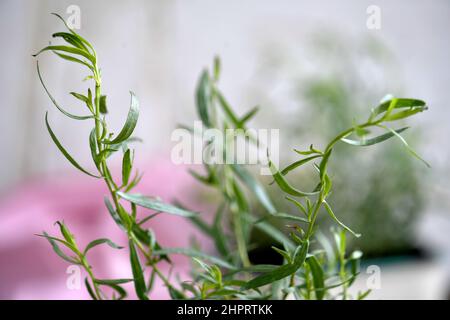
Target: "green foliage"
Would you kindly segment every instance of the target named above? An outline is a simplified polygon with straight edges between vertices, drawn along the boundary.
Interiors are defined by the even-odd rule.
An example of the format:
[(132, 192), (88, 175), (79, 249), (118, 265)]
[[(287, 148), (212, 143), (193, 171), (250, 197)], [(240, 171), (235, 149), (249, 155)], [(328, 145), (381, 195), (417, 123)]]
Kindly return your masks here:
[[(46, 238), (50, 243), (56, 254), (69, 263), (79, 265), (84, 269), (91, 279), (91, 284), (87, 277), (85, 280), (85, 284), (90, 295), (95, 300), (108, 299), (107, 295), (102, 291), (101, 286), (107, 286), (113, 289), (120, 294), (117, 298), (114, 294), (111, 298), (123, 299), (127, 295), (125, 290), (119, 285), (130, 281), (132, 280), (126, 279), (104, 280), (97, 279), (94, 275), (91, 266), (88, 262), (86, 255), (90, 249), (104, 243), (108, 244), (111, 248), (118, 249), (122, 248), (110, 240), (105, 238), (103, 239), (98, 239), (91, 242), (86, 246), (84, 250), (80, 250), (73, 236), (64, 222), (57, 221), (60, 231), (60, 233), (63, 239), (50, 236), (45, 232), (39, 236)], [(65, 253), (62, 248), (70, 251), (72, 255)]]
[[(342, 142), (356, 146), (369, 146), (381, 143), (391, 138), (399, 138), (413, 155), (422, 160), (408, 145), (400, 133), (408, 128), (392, 129), (387, 127), (386, 123), (412, 116), (427, 109), (423, 101), (414, 99), (392, 98), (373, 109), (367, 121), (360, 124), (355, 124), (339, 134), (328, 143), (323, 150), (310, 146), (309, 150), (294, 150), (302, 157), (280, 170), (269, 160), (269, 165), (274, 181), (281, 191), (287, 194), (286, 199), (296, 206), (300, 214), (307, 219), (278, 212), (267, 194), (243, 167), (238, 165), (204, 166), (208, 175), (196, 180), (222, 193), (222, 199), (228, 206), (227, 221), (234, 235), (237, 252), (235, 256), (222, 253), (224, 258), (236, 264), (232, 272), (225, 274), (225, 278), (246, 272), (247, 276), (236, 278), (245, 281), (244, 285), (235, 287), (240, 293), (235, 293), (234, 298), (252, 297), (252, 290), (258, 289), (254, 298), (277, 298), (280, 291), (282, 299), (290, 295), (296, 298), (313, 299), (321, 299), (333, 297), (330, 289), (342, 288), (338, 296), (346, 299), (350, 297), (347, 291), (359, 273), (359, 261), (363, 254), (359, 251), (353, 252), (350, 257), (346, 257), (346, 231), (356, 237), (362, 236), (353, 231), (340, 220), (334, 212), (328, 200), (332, 192), (332, 181), (328, 171), (329, 163), (332, 158), (332, 152), (338, 143)], [(281, 266), (264, 266), (252, 265), (248, 257), (249, 233), (267, 218), (255, 216), (248, 204), (241, 201), (244, 193), (249, 193), (259, 201), (262, 207), (268, 211), (269, 216), (283, 220), (292, 220), (306, 224), (305, 232), (300, 226), (295, 226), (296, 232), (290, 233), (290, 240), (270, 225), (265, 224), (263, 229), (274, 242), (284, 243), (285, 251), (274, 246), (274, 250), (282, 256), (284, 261)], [(197, 110), (205, 126), (219, 130), (243, 128), (238, 117), (217, 87), (218, 76), (212, 77), (204, 70), (197, 88), (197, 96), (208, 91), (208, 106), (197, 100)], [(324, 210), (343, 231), (336, 230), (332, 232), (336, 240), (336, 253), (325, 258), (320, 250), (309, 252), (309, 242), (313, 240), (317, 217)], [(310, 191), (303, 191), (290, 183), (285, 177), (288, 173), (301, 169), (311, 162), (318, 173), (317, 187)], [(208, 225), (199, 217), (193, 222), (199, 229), (214, 238)], [(387, 133), (367, 138), (373, 128), (383, 128)], [(366, 297), (369, 292), (362, 292), (355, 298)], [(237, 181), (241, 180), (248, 189), (244, 190)], [(248, 274), (261, 273), (249, 279)], [(199, 298), (206, 298), (200, 292)], [(227, 145), (222, 152), (226, 153)], [(195, 173), (196, 178), (202, 175)], [(349, 139), (353, 134), (357, 137)], [(213, 282), (209, 278), (208, 285)], [(217, 248), (218, 253), (224, 252)]]
[[(90, 176), (103, 179), (109, 189), (111, 200), (105, 197), (105, 204), (111, 216), (118, 226), (127, 234), (129, 241), (130, 262), (133, 279), (96, 279), (85, 255), (93, 248), (102, 244), (118, 249), (123, 248), (109, 239), (103, 238), (91, 241), (83, 251), (79, 250), (73, 237), (64, 224), (58, 222), (63, 239), (50, 236), (45, 232), (41, 235), (49, 241), (55, 253), (67, 262), (83, 266), (88, 275), (85, 281), (86, 287), (92, 298), (98, 300), (108, 298), (106, 294), (101, 290), (100, 286), (109, 287), (113, 292), (112, 299), (122, 299), (127, 295), (121, 284), (134, 280), (137, 297), (141, 299), (148, 299), (148, 289), (145, 284), (145, 275), (141, 265), (139, 254), (145, 260), (145, 264), (152, 267), (152, 275), (157, 274), (167, 285), (168, 281), (155, 264), (162, 259), (170, 261), (166, 254), (161, 253), (154, 255), (151, 251), (157, 251), (162, 249), (156, 240), (151, 230), (141, 227), (142, 223), (156, 216), (152, 215), (138, 221), (136, 205), (159, 212), (164, 212), (189, 217), (197, 214), (165, 203), (157, 199), (129, 193), (139, 182), (142, 176), (136, 171), (132, 179), (134, 151), (127, 146), (138, 139), (132, 136), (138, 121), (139, 113), (139, 103), (134, 93), (130, 91), (131, 97), (130, 109), (125, 123), (120, 131), (116, 136), (108, 130), (105, 116), (108, 111), (106, 103), (106, 95), (102, 94), (102, 83), (98, 65), (98, 58), (95, 50), (89, 42), (67, 26), (62, 18), (55, 14), (60, 19), (64, 22), (69, 32), (60, 32), (52, 35), (65, 41), (67, 45), (57, 45), (47, 46), (33, 56), (37, 56), (45, 52), (50, 52), (67, 61), (88, 67), (91, 74), (85, 78), (94, 80), (94, 87), (88, 89), (86, 94), (70, 92), (73, 97), (85, 104), (91, 115), (85, 116), (77, 116), (70, 113), (61, 107), (49, 92), (43, 81), (38, 62), (37, 69), (39, 79), (50, 99), (57, 109), (64, 115), (75, 120), (93, 120), (93, 127), (89, 136), (89, 146), (93, 162), (99, 174), (94, 174), (85, 169), (70, 155), (57, 138), (48, 121), (48, 112), (45, 116), (45, 122), (51, 138), (64, 157), (75, 167), (84, 173)], [(107, 162), (109, 157), (122, 150), (122, 163), (122, 179), (121, 184), (116, 183), (112, 176)], [(127, 201), (131, 207), (131, 212), (122, 205), (121, 200)], [(61, 246), (65, 247), (72, 252), (74, 256), (69, 255), (64, 252)], [(175, 288), (168, 285), (169, 289), (174, 292)]]
[[(262, 65), (255, 76), (259, 81), (249, 81), (243, 92), (250, 92), (249, 99), (257, 96), (268, 109), (257, 121), (258, 126), (282, 128), (280, 137), (286, 147), (306, 146), (310, 138), (316, 147), (326, 144), (326, 139), (351, 126), (355, 127), (355, 135), (343, 139), (355, 141), (359, 144), (369, 142), (374, 137), (385, 134), (389, 136), (389, 132), (381, 128), (357, 128), (357, 120), (366, 118), (379, 104), (387, 109), (393, 97), (411, 94), (402, 82), (402, 62), (395, 57), (390, 49), (376, 38), (344, 35), (333, 30), (324, 30), (318, 33), (314, 32), (307, 38), (311, 41), (301, 44), (301, 54), (288, 57), (281, 53), (295, 51), (298, 46), (290, 44), (276, 48), (268, 47), (262, 52), (263, 57), (272, 56), (271, 63)], [(422, 181), (428, 170), (401, 148), (401, 141), (392, 135), (385, 143), (370, 147), (360, 148), (350, 145), (344, 145), (334, 148), (329, 169), (333, 171), (333, 195), (329, 202), (341, 221), (351, 223), (352, 229), (364, 235), (359, 238), (349, 238), (348, 248), (363, 250), (365, 258), (381, 258), (385, 256), (413, 254), (423, 246), (413, 240), (417, 220), (423, 212), (424, 196)], [(411, 126), (414, 122), (414, 127), (400, 134), (408, 140), (409, 145), (418, 145), (425, 142), (419, 114), (417, 120), (406, 118), (384, 124), (396, 129)], [(291, 170), (286, 177), (290, 182), (301, 181), (307, 186), (311, 186), (316, 177), (314, 170)], [(271, 187), (270, 194), (279, 210), (290, 213), (296, 209), (283, 202), (282, 192)], [(279, 81), (289, 83), (289, 89), (280, 95), (265, 95), (270, 85)], [(330, 226), (335, 223), (326, 214), (318, 216), (317, 230), (328, 232)], [(285, 152), (280, 152), (280, 170), (295, 160), (295, 155)], [(412, 99), (416, 101), (411, 107), (426, 106), (423, 100)], [(289, 114), (282, 105), (289, 100)], [(367, 64), (371, 66), (368, 70), (360, 67)], [(386, 95), (388, 91), (395, 95)], [(408, 99), (401, 100), (409, 103)]]
[[(45, 117), (47, 128), (54, 143), (71, 164), (87, 175), (104, 179), (110, 194), (103, 200), (113, 220), (127, 236), (131, 279), (97, 279), (86, 256), (90, 250), (103, 244), (115, 249), (123, 249), (111, 240), (102, 238), (91, 241), (82, 251), (64, 222), (57, 222), (62, 238), (53, 237), (44, 232), (41, 236), (48, 240), (56, 254), (69, 263), (81, 265), (88, 275), (85, 280), (87, 290), (93, 299), (123, 299), (128, 294), (121, 285), (132, 281), (137, 296), (144, 301), (150, 298), (155, 278), (160, 278), (173, 299), (275, 299), (291, 297), (302, 299), (337, 298), (329, 289), (341, 288), (339, 295), (344, 299), (350, 298), (347, 290), (359, 273), (360, 251), (346, 255), (346, 231), (359, 236), (337, 219), (328, 201), (332, 191), (332, 181), (328, 172), (328, 166), (334, 146), (341, 141), (358, 146), (373, 145), (396, 136), (413, 152), (400, 134), (404, 129), (390, 129), (385, 123), (409, 117), (426, 109), (424, 101), (412, 99), (391, 99), (373, 110), (368, 121), (351, 127), (333, 138), (322, 151), (311, 146), (307, 151), (294, 150), (303, 157), (280, 171), (268, 160), (275, 184), (287, 195), (286, 199), (295, 205), (300, 214), (292, 215), (278, 211), (264, 188), (246, 167), (239, 165), (204, 165), (205, 175), (192, 172), (194, 178), (217, 192), (221, 198), (212, 223), (198, 214), (180, 206), (164, 203), (157, 198), (129, 193), (139, 183), (141, 176), (136, 170), (132, 180), (134, 150), (129, 148), (129, 144), (136, 140), (133, 135), (139, 115), (139, 102), (132, 91), (129, 113), (124, 125), (117, 135), (109, 131), (106, 120), (107, 109), (106, 96), (102, 94), (102, 84), (97, 55), (92, 45), (70, 28), (68, 32), (55, 33), (54, 37), (63, 39), (67, 44), (49, 46), (36, 53), (52, 52), (64, 60), (86, 66), (92, 73), (86, 78), (94, 80), (94, 87), (85, 94), (70, 92), (73, 97), (85, 104), (91, 115), (86, 117), (72, 115), (60, 107), (45, 87), (38, 67), (39, 79), (54, 105), (65, 115), (75, 120), (93, 120), (93, 127), (89, 136), (89, 147), (98, 175), (92, 174), (79, 165), (59, 142)], [(259, 108), (253, 108), (241, 117), (237, 115), (218, 87), (221, 68), (220, 60), (215, 58), (212, 75), (207, 69), (202, 72), (196, 91), (197, 111), (204, 125), (224, 132), (228, 129), (246, 129), (247, 123)], [(190, 220), (199, 230), (212, 238), (218, 254), (207, 254), (196, 248), (163, 248), (158, 242), (153, 231), (144, 227), (144, 223), (164, 213), (177, 215)], [(251, 234), (255, 230), (262, 232), (273, 242), (273, 250), (283, 258), (282, 265), (253, 264), (249, 258)], [(159, 269), (158, 263), (163, 260), (171, 264), (171, 254), (181, 254), (191, 257), (195, 263), (192, 272), (193, 282), (174, 283)], [(315, 237), (316, 217), (325, 210), (342, 229), (333, 231), (335, 242), (332, 246), (323, 238), (323, 250), (309, 248)], [(314, 166), (318, 172), (317, 187), (310, 192), (301, 191), (284, 178), (289, 173), (315, 161)], [(111, 174), (108, 164), (109, 157), (118, 152), (123, 152), (121, 183), (117, 183)], [(271, 223), (269, 219), (283, 223), (288, 220), (301, 225), (291, 225), (292, 232), (288, 235)], [(380, 127), (389, 132), (378, 137), (365, 139), (371, 127)], [(153, 210), (152, 214), (141, 218), (137, 207)], [(254, 200), (267, 211), (263, 215), (254, 211)], [(103, 290), (106, 286), (112, 292), (109, 297)], [(347, 139), (352, 133), (358, 137), (354, 140)], [(356, 298), (363, 298), (369, 293), (363, 292)], [(228, 147), (224, 145), (223, 154), (227, 153)], [(255, 138), (249, 137), (253, 144), (257, 142)]]

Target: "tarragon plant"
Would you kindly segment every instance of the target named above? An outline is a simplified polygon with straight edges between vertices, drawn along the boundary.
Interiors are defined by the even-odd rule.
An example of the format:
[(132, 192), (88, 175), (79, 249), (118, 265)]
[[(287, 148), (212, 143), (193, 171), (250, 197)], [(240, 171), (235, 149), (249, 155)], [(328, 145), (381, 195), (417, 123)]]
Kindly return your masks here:
[[(302, 158), (281, 170), (268, 160), (274, 182), (286, 195), (286, 199), (298, 208), (299, 215), (291, 215), (277, 211), (262, 185), (245, 166), (234, 164), (204, 164), (205, 173), (190, 171), (197, 180), (217, 191), (220, 198), (212, 224), (198, 214), (179, 205), (166, 204), (156, 198), (131, 193), (142, 177), (137, 170), (132, 175), (134, 152), (129, 145), (138, 138), (132, 136), (140, 113), (137, 97), (131, 91), (131, 104), (125, 124), (117, 135), (109, 131), (106, 119), (108, 111), (96, 51), (90, 43), (66, 25), (68, 32), (59, 32), (52, 35), (65, 41), (65, 45), (51, 45), (44, 48), (34, 56), (49, 51), (65, 60), (79, 64), (90, 72), (85, 80), (92, 81), (92, 87), (84, 93), (70, 92), (72, 96), (86, 105), (86, 115), (73, 115), (60, 106), (47, 89), (37, 64), (39, 78), (46, 92), (57, 109), (70, 118), (77, 120), (92, 121), (93, 127), (88, 139), (93, 161), (97, 170), (93, 173), (83, 168), (62, 145), (51, 128), (46, 113), (45, 122), (53, 142), (72, 165), (89, 176), (104, 180), (110, 195), (103, 200), (112, 218), (127, 236), (132, 279), (98, 279), (88, 261), (88, 251), (103, 243), (117, 249), (123, 248), (107, 238), (93, 240), (82, 250), (66, 225), (58, 220), (61, 237), (51, 236), (44, 232), (41, 236), (46, 238), (59, 256), (68, 262), (83, 267), (88, 275), (85, 280), (86, 288), (93, 299), (121, 299), (128, 295), (122, 284), (133, 281), (136, 295), (141, 299), (148, 299), (151, 295), (155, 278), (160, 278), (173, 299), (299, 299), (350, 298), (348, 291), (359, 272), (360, 251), (346, 253), (346, 238), (348, 234), (359, 236), (337, 218), (331, 207), (332, 180), (327, 169), (334, 148), (341, 142), (357, 146), (370, 146), (397, 136), (415, 157), (420, 158), (399, 134), (408, 128), (391, 129), (388, 124), (426, 110), (424, 101), (413, 99), (391, 98), (372, 110), (367, 121), (352, 126), (335, 137), (321, 150), (311, 145), (308, 150), (295, 150)], [(224, 131), (228, 129), (246, 129), (248, 121), (255, 115), (258, 109), (254, 108), (241, 117), (236, 114), (219, 89), (220, 62), (216, 58), (212, 72), (205, 70), (201, 75), (196, 94), (197, 110), (204, 126)], [(146, 221), (156, 218), (159, 213), (179, 215), (188, 219), (204, 233), (214, 240), (216, 254), (210, 255), (194, 247), (178, 248), (164, 248), (160, 246), (152, 230), (142, 226)], [(267, 235), (273, 244), (273, 248), (284, 261), (280, 264), (253, 264), (248, 254), (255, 245), (251, 234), (255, 230)], [(192, 279), (176, 282), (169, 279), (158, 267), (161, 260), (171, 263), (171, 254), (182, 254), (193, 258)], [(317, 186), (311, 191), (303, 191), (291, 185), (285, 177), (288, 173), (303, 166), (311, 162), (317, 172)], [(327, 213), (337, 224), (330, 242), (324, 234), (315, 234), (316, 218), (321, 213)], [(122, 152), (122, 177), (113, 177), (108, 165), (109, 156)], [(266, 212), (254, 212), (251, 199), (258, 201)], [(147, 216), (138, 215), (138, 206), (155, 211)], [(387, 132), (375, 137), (366, 137), (376, 128)], [(288, 235), (272, 221), (287, 225), (291, 231)], [(364, 298), (370, 291), (358, 293), (355, 298)], [(255, 138), (250, 135), (249, 139), (256, 143)], [(223, 153), (227, 152), (228, 146), (224, 146)], [(213, 142), (206, 141), (206, 148)]]

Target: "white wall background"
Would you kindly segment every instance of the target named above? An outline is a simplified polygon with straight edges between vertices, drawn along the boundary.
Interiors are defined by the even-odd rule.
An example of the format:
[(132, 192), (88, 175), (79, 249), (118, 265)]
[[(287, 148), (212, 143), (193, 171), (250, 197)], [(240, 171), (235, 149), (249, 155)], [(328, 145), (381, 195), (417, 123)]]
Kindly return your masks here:
[[(44, 124), (44, 112), (50, 110), (50, 121), (63, 142), (81, 162), (89, 159), (86, 142), (89, 125), (64, 118), (51, 104), (40, 85), (35, 70), (35, 59), (30, 56), (49, 42), (52, 33), (63, 29), (61, 23), (48, 13), (57, 12), (67, 17), (66, 8), (73, 3), (81, 8), (81, 33), (95, 44), (102, 67), (105, 91), (108, 97), (112, 127), (119, 129), (126, 115), (129, 101), (128, 90), (133, 89), (141, 99), (142, 113), (137, 132), (147, 142), (139, 153), (149, 155), (170, 148), (170, 133), (177, 123), (190, 121), (195, 118), (193, 94), (197, 78), (202, 68), (210, 63), (215, 54), (220, 54), (223, 62), (222, 82), (224, 90), (236, 106), (248, 107), (259, 103), (257, 99), (249, 101), (245, 89), (250, 81), (257, 81), (253, 75), (261, 62), (259, 47), (274, 40), (301, 45), (307, 40), (308, 30), (326, 27), (347, 34), (375, 36), (384, 42), (400, 60), (407, 94), (426, 99), (432, 108), (417, 122), (426, 129), (425, 145), (419, 149), (433, 163), (435, 187), (447, 194), (449, 189), (446, 185), (449, 155), (448, 148), (449, 125), (448, 88), (450, 81), (450, 47), (448, 33), (450, 22), (450, 1), (363, 1), (359, 0), (335, 1), (208, 1), (204, 0), (134, 1), (22, 1), (0, 0), (0, 33), (2, 41), (0, 55), (0, 109), (1, 144), (0, 192), (28, 177), (69, 168), (49, 139)], [(43, 74), (51, 91), (61, 104), (75, 113), (83, 111), (67, 93), (87, 85), (79, 82), (85, 75), (77, 68), (46, 53), (39, 58)], [(366, 8), (371, 4), (379, 5), (382, 15), (382, 30), (367, 30), (366, 25)]]

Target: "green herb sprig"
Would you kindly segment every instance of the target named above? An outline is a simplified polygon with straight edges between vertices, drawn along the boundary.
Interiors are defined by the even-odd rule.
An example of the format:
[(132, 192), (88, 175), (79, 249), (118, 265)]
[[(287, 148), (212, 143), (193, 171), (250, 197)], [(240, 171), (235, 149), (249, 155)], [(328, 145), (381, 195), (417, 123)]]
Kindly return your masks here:
[[(87, 115), (75, 115), (70, 113), (58, 104), (45, 85), (37, 62), (37, 72), (40, 80), (50, 99), (58, 110), (66, 116), (75, 120), (93, 120), (93, 126), (88, 139), (93, 162), (98, 173), (92, 173), (79, 164), (61, 143), (52, 129), (48, 120), (48, 112), (45, 117), (46, 126), (53, 141), (62, 154), (75, 168), (92, 177), (103, 179), (109, 190), (110, 198), (105, 197), (104, 202), (112, 218), (127, 235), (131, 267), (136, 294), (141, 299), (147, 299), (155, 276), (160, 277), (169, 289), (174, 290), (165, 275), (159, 270), (157, 263), (162, 260), (171, 260), (164, 254), (155, 255), (153, 252), (161, 249), (152, 230), (143, 228), (142, 224), (156, 216), (154, 213), (141, 219), (137, 216), (137, 206), (150, 209), (159, 212), (183, 216), (194, 216), (198, 214), (165, 203), (156, 198), (131, 193), (143, 176), (136, 170), (132, 176), (133, 167), (134, 151), (129, 145), (138, 139), (132, 136), (139, 117), (139, 103), (134, 93), (130, 92), (131, 100), (128, 116), (120, 132), (116, 135), (109, 131), (106, 119), (107, 111), (106, 96), (102, 92), (102, 82), (97, 53), (94, 48), (89, 42), (67, 26), (63, 18), (54, 13), (64, 23), (69, 32), (60, 32), (53, 34), (53, 38), (59, 38), (65, 41), (66, 45), (50, 45), (40, 50), (34, 57), (48, 51), (67, 61), (79, 64), (87, 68), (90, 73), (84, 80), (93, 80), (93, 88), (88, 88), (86, 93), (69, 92), (73, 97), (80, 101), (86, 106)], [(87, 263), (86, 252), (95, 245), (106, 243), (113, 247), (118, 248), (110, 239), (95, 240), (89, 244), (83, 252), (79, 251), (73, 236), (63, 223), (59, 223), (61, 233), (64, 239), (48, 236), (44, 231), (43, 235), (50, 242), (55, 252), (68, 262), (83, 266), (89, 275), (91, 283), (86, 279), (86, 286), (93, 299), (103, 299), (107, 297), (101, 290), (100, 285), (105, 285), (114, 289), (119, 295), (113, 298), (124, 298), (127, 294), (120, 284), (125, 283), (124, 279), (106, 280), (99, 280), (94, 277), (92, 267)], [(109, 158), (114, 154), (122, 151), (122, 174), (120, 182), (114, 179), (108, 165)], [(146, 282), (142, 265), (141, 256), (152, 270), (149, 281)], [(74, 253), (76, 257), (70, 258), (59, 248), (57, 244), (63, 245)], [(129, 203), (129, 209), (125, 209), (124, 202)]]
[[(399, 139), (411, 154), (429, 166), (407, 143), (400, 134), (409, 128), (391, 129), (387, 124), (410, 117), (427, 109), (425, 102), (421, 100), (405, 98), (390, 98), (372, 110), (367, 121), (353, 126), (337, 135), (321, 150), (311, 145), (308, 150), (294, 150), (301, 158), (280, 170), (268, 159), (274, 182), (286, 195), (286, 199), (298, 208), (299, 216), (294, 216), (277, 211), (261, 184), (243, 166), (234, 164), (214, 165), (204, 164), (206, 175), (190, 172), (198, 181), (219, 191), (222, 195), (222, 204), (219, 206), (212, 227), (198, 217), (191, 220), (203, 231), (214, 239), (218, 253), (237, 266), (227, 274), (214, 277), (210, 269), (218, 265), (202, 266), (209, 275), (203, 287), (210, 288), (207, 293), (200, 289), (199, 297), (203, 298), (217, 295), (223, 288), (219, 280), (223, 277), (237, 282), (234, 287), (227, 289), (231, 297), (276, 298), (287, 298), (291, 293), (295, 298), (312, 299), (322, 299), (329, 296), (329, 290), (339, 287), (343, 291), (339, 294), (344, 299), (349, 298), (348, 289), (359, 274), (359, 262), (363, 252), (355, 251), (347, 256), (346, 250), (346, 234), (349, 233), (356, 237), (361, 236), (340, 221), (333, 211), (328, 199), (332, 191), (332, 180), (328, 172), (328, 165), (332, 155), (332, 150), (340, 141), (355, 146), (371, 146), (395, 137)], [(245, 129), (246, 123), (256, 114), (256, 107), (240, 118), (233, 110), (218, 88), (220, 62), (216, 57), (212, 74), (205, 70), (201, 75), (197, 89), (197, 110), (204, 126), (220, 130), (224, 133), (226, 129)], [(253, 228), (258, 228), (285, 248), (273, 247), (284, 259), (282, 266), (266, 265), (252, 265), (248, 259), (249, 235)], [(315, 241), (314, 236), (317, 217), (323, 209), (341, 229), (332, 231), (336, 252), (326, 253), (322, 250), (311, 250), (310, 245)], [(286, 178), (287, 174), (312, 162), (318, 174), (317, 186), (311, 191), (303, 191), (292, 185)], [(234, 235), (238, 255), (233, 256), (226, 244), (227, 236), (220, 227), (223, 217), (227, 217)], [(294, 221), (304, 224), (292, 226), (294, 231), (288, 237), (267, 222), (269, 217), (273, 219)], [(268, 213), (258, 217), (252, 210), (246, 196), (250, 193)], [(367, 137), (374, 128), (381, 128), (385, 133), (372, 137)], [(370, 291), (360, 293), (356, 298), (364, 298)], [(332, 246), (323, 237), (322, 242), (327, 242), (324, 247)], [(225, 145), (223, 149), (224, 155), (230, 147)], [(350, 135), (355, 135), (357, 139), (350, 139)], [(247, 275), (260, 274), (252, 278)], [(265, 288), (264, 292), (259, 291), (261, 287)], [(210, 140), (206, 146), (214, 143)]]

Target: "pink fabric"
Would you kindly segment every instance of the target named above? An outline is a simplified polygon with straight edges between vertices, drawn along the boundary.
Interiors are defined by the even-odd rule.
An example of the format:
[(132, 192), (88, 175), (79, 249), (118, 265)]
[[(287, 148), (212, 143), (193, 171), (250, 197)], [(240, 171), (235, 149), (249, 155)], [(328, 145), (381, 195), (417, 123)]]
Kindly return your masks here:
[[(83, 299), (88, 298), (83, 282), (79, 290), (69, 290), (66, 283), (69, 276), (66, 272), (69, 263), (65, 262), (54, 253), (47, 240), (34, 235), (44, 230), (51, 235), (59, 235), (59, 228), (53, 224), (58, 220), (64, 220), (74, 235), (81, 249), (90, 241), (99, 238), (109, 238), (119, 245), (127, 247), (127, 240), (123, 233), (112, 220), (103, 203), (103, 196), (109, 194), (102, 180), (95, 179), (74, 171), (69, 174), (60, 174), (56, 177), (36, 179), (24, 183), (7, 194), (3, 194), (0, 203), (0, 299)], [(192, 207), (193, 186), (195, 184), (184, 167), (174, 165), (167, 161), (153, 161), (145, 170), (145, 174), (139, 186), (135, 191), (143, 194), (157, 196), (166, 201), (177, 199)], [(94, 268), (94, 272), (98, 278), (130, 278), (131, 274), (128, 257), (128, 249), (116, 250), (104, 244), (93, 249), (88, 255), (89, 261)], [(171, 247), (188, 246), (191, 238), (195, 231), (191, 224), (183, 218), (166, 214), (161, 214), (146, 224), (154, 230), (158, 240), (164, 246)], [(187, 258), (180, 256), (173, 256), (176, 267), (173, 273), (179, 273), (182, 279), (188, 279), (188, 269), (190, 262)], [(165, 287), (159, 281), (151, 298), (168, 298)], [(142, 217), (152, 212), (145, 209), (139, 209), (138, 214)], [(207, 241), (199, 236), (205, 249), (209, 246)], [(128, 291), (133, 292), (132, 285), (127, 285)], [(164, 265), (163, 270), (168, 274), (168, 266)], [(82, 280), (86, 275), (82, 271)], [(193, 206), (195, 210), (201, 209)]]

